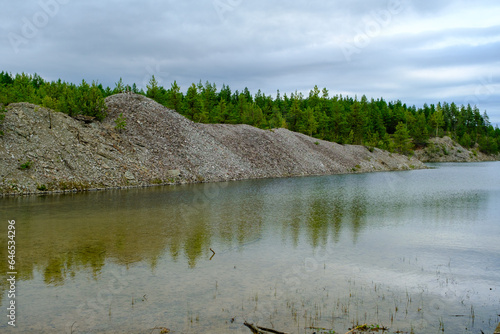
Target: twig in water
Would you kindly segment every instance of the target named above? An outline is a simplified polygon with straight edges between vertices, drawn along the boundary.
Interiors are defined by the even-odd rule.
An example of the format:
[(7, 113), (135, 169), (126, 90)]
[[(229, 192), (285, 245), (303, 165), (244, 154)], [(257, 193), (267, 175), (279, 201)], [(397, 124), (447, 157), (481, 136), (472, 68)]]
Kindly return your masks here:
[(214, 250), (211, 248), (209, 249), (211, 250), (213, 254), (210, 258), (209, 260), (213, 260), (212, 259), (215, 255), (216, 254)]
[(250, 324), (245, 321), (244, 324), (247, 327), (253, 332), (251, 333), (258, 334), (266, 334), (264, 333), (257, 328), (257, 327), (252, 324)]
[(276, 330), (258, 326), (256, 326), (245, 321), (244, 324), (247, 327), (255, 334), (267, 334), (264, 332), (279, 334), (286, 334), (285, 332), (281, 332)]
[(279, 334), (286, 334), (285, 332), (281, 332), (276, 330), (263, 327), (257, 326), (257, 328), (259, 328), (261, 330), (272, 333)]

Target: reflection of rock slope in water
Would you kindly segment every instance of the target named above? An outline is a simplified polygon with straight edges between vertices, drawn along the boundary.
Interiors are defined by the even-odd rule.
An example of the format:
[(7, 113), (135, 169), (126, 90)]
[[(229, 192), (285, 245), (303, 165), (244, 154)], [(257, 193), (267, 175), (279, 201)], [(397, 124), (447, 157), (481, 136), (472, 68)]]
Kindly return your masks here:
[[(234, 180), (240, 179), (395, 170), (401, 170), (425, 167), (418, 160), (376, 149), (371, 152), (363, 146), (342, 145), (320, 140), (284, 129), (262, 130), (247, 125), (211, 124), (201, 124), (195, 123), (141, 95), (119, 94), (107, 97), (108, 117), (101, 123), (85, 124), (66, 115), (26, 103), (11, 104), (3, 126), (4, 136), (0, 140), (0, 172), (2, 176), (0, 193), (23, 193), (47, 190), (63, 190), (133, 186), (143, 186), (152, 184)], [(121, 113), (126, 119), (126, 126), (123, 132), (115, 130), (115, 121)]]

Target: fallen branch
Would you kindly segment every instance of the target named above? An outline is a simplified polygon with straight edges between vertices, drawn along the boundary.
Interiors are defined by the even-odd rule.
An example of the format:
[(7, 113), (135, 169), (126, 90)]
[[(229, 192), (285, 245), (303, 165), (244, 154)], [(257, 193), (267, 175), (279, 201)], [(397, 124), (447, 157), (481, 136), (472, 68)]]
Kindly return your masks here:
[(287, 333), (279, 331), (272, 329), (267, 328), (258, 326), (256, 326), (245, 321), (244, 324), (247, 327), (255, 334), (266, 334), (265, 332), (277, 334), (287, 334)]
[(272, 333), (279, 334), (286, 334), (288, 333), (278, 331), (273, 329), (269, 329), (264, 327), (257, 326), (257, 328), (259, 328), (261, 330)]
[(244, 324), (247, 327), (253, 332), (251, 333), (258, 334), (265, 334), (264, 332), (260, 331), (257, 327), (252, 324), (250, 324), (245, 321)]

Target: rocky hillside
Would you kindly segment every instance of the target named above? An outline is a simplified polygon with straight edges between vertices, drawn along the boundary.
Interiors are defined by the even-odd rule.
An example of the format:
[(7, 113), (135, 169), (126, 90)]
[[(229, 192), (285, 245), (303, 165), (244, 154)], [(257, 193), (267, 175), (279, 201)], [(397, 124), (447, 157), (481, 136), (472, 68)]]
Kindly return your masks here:
[(429, 143), (425, 149), (415, 150), (415, 157), (421, 161), (426, 162), (466, 162), (489, 161), (499, 160), (500, 156), (494, 156), (481, 153), (477, 147), (469, 150), (463, 147), (448, 137), (446, 136), (442, 138), (437, 137), (429, 139)]
[[(284, 129), (264, 130), (245, 125), (212, 125), (195, 123), (143, 96), (130, 94), (120, 94), (107, 97), (108, 117), (102, 122), (87, 122), (31, 104), (19, 103), (9, 105), (3, 128), (5, 135), (0, 138), (0, 194), (25, 194), (52, 191), (68, 191), (162, 184), (205, 182), (259, 178), (365, 172), (391, 170), (403, 170), (426, 167), (419, 160), (375, 149), (370, 150), (362, 146), (342, 145), (316, 139)], [(121, 113), (126, 120), (126, 125), (122, 131), (117, 130), (115, 121)]]

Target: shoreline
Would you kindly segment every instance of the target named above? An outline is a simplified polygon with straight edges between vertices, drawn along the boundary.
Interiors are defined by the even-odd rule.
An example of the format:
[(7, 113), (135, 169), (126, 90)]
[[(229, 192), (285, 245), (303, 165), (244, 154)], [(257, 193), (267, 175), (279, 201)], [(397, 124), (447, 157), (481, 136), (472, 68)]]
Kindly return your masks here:
[[(3, 125), (4, 135), (0, 140), (0, 196), (63, 194), (91, 191), (143, 188), (161, 185), (193, 184), (255, 179), (363, 173), (367, 172), (413, 170), (426, 168), (424, 161), (433, 154), (451, 159), (461, 153), (459, 161), (484, 159), (481, 153), (474, 153), (445, 138), (434, 138), (437, 142), (431, 151), (417, 151), (410, 157), (374, 148), (358, 145), (344, 145), (315, 138), (281, 128), (264, 130), (243, 124), (208, 124), (196, 123), (142, 95), (118, 94), (107, 98), (108, 116), (101, 122), (90, 122), (75, 119), (65, 114), (28, 103), (16, 103), (9, 105)], [(118, 129), (115, 121), (120, 117), (126, 118), (126, 127)]]
[(139, 185), (121, 186), (101, 188), (76, 189), (64, 190), (41, 191), (29, 192), (24, 192), (0, 193), (0, 198), (8, 198), (28, 196), (36, 196), (59, 195), (76, 194), (107, 191), (118, 190), (125, 190), (142, 189), (159, 187), (193, 185), (208, 184), (218, 184), (226, 182), (234, 182), (256, 180), (286, 179), (289, 178), (312, 177), (343, 175), (368, 174), (369, 173), (398, 172), (406, 172), (416, 170), (434, 169), (427, 166), (423, 168), (395, 170), (384, 170), (360, 172), (353, 172), (330, 174), (315, 174), (301, 175), (279, 176), (273, 176), (257, 178), (246, 178), (225, 180), (211, 181), (176, 183), (150, 184)]

